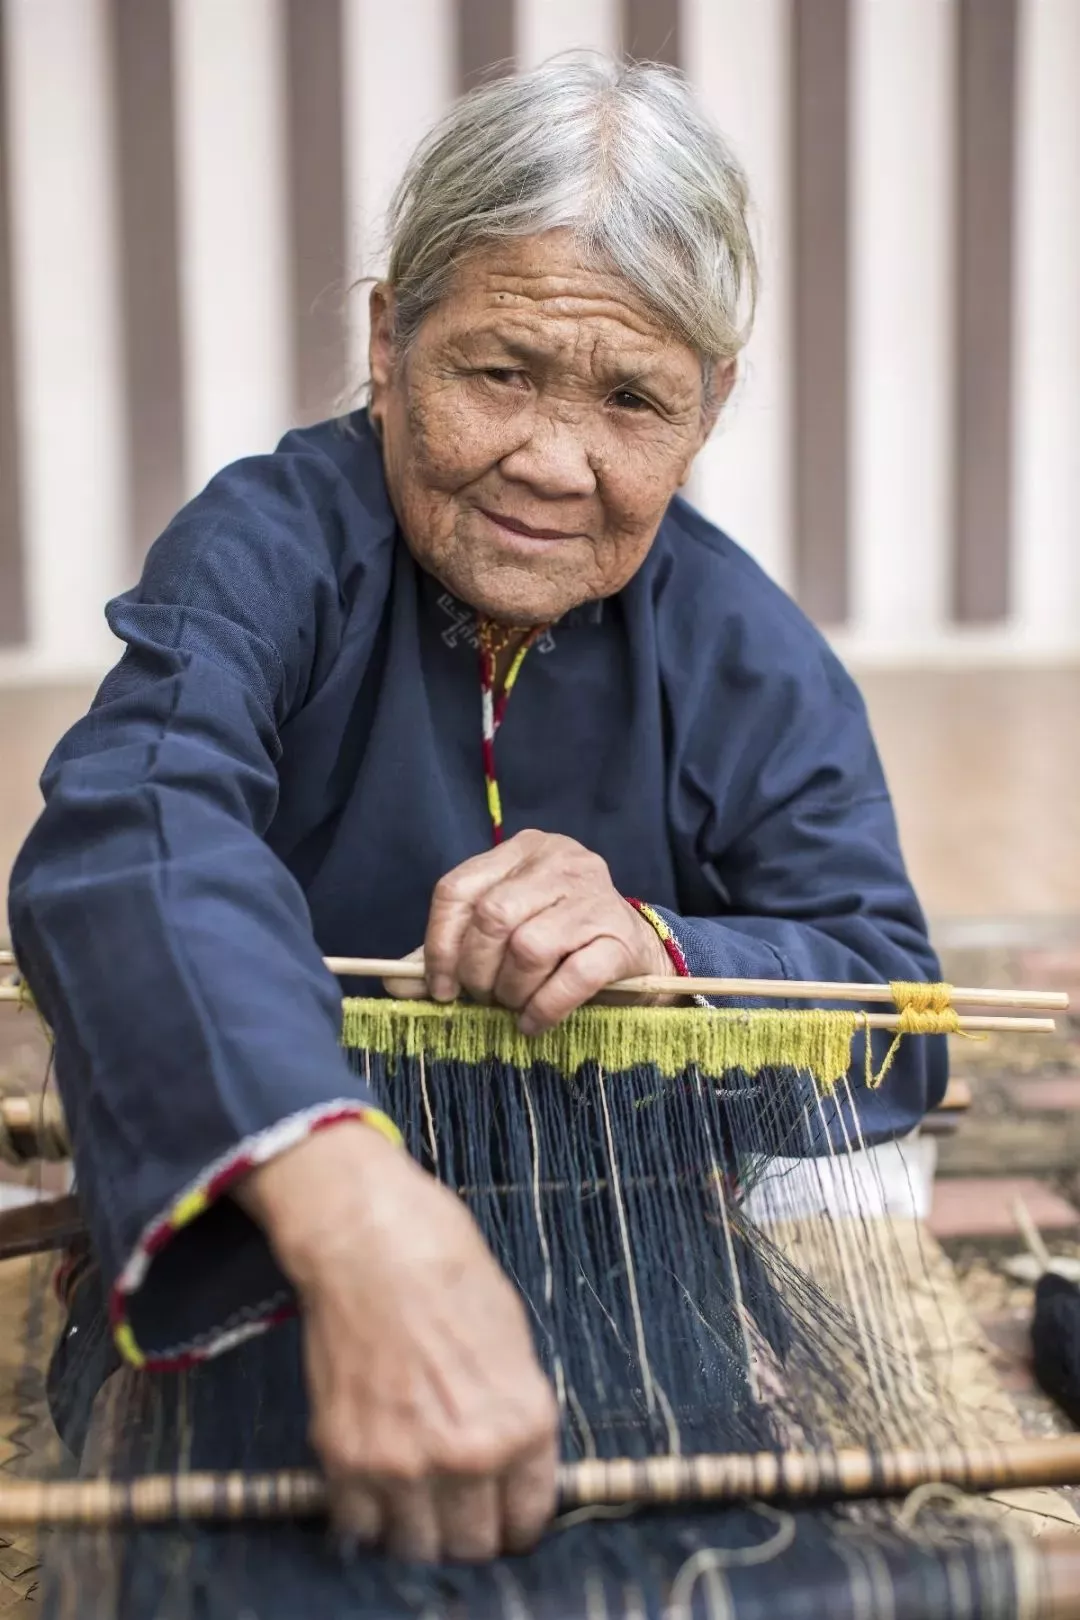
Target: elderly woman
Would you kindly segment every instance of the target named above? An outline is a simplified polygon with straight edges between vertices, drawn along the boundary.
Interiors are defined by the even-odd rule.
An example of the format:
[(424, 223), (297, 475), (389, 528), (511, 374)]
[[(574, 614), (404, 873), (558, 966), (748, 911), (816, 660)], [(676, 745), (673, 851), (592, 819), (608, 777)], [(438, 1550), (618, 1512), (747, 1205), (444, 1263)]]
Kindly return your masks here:
[[(74, 1134), (79, 1184), (121, 1351), (137, 1366), (178, 1365), (222, 1351), (300, 1304), (313, 1442), (350, 1531), (414, 1556), (485, 1556), (535, 1539), (553, 1507), (556, 1413), (517, 1298), (458, 1201), (410, 1160), (339, 1050), (339, 991), (322, 954), (423, 954), (430, 996), (495, 999), (537, 1033), (626, 975), (700, 973), (835, 981), (934, 977), (935, 963), (899, 851), (892, 810), (859, 695), (814, 628), (753, 562), (678, 495), (732, 388), (756, 288), (743, 177), (675, 74), (581, 58), (482, 89), (457, 105), (416, 154), (394, 202), (389, 275), (371, 292), (370, 405), (345, 419), (289, 434), (275, 452), (226, 469), (175, 520), (150, 553), (141, 583), (108, 610), (125, 652), (91, 710), (55, 752), (44, 776), (45, 810), (15, 869), (9, 911), (20, 963), (56, 1034), (57, 1073)], [(861, 1116), (869, 1140), (908, 1131), (945, 1088), (937, 1045), (906, 1049)]]

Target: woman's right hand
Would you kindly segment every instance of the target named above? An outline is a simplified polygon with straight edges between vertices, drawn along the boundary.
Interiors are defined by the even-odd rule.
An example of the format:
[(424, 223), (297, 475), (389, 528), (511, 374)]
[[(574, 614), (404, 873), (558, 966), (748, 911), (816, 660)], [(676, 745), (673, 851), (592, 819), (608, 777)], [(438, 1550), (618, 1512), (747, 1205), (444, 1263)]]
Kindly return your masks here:
[(557, 1424), (555, 1397), (536, 1360), (522, 1304), (462, 1202), (371, 1127), (348, 1121), (321, 1132), (249, 1174), (236, 1191), (237, 1202), (264, 1228), (282, 1267), (297, 1289), (303, 1317), (306, 1374), (312, 1413), (312, 1439), (330, 1484), (335, 1521), (341, 1530), (407, 1559), (478, 1559), (529, 1548), (554, 1512)]

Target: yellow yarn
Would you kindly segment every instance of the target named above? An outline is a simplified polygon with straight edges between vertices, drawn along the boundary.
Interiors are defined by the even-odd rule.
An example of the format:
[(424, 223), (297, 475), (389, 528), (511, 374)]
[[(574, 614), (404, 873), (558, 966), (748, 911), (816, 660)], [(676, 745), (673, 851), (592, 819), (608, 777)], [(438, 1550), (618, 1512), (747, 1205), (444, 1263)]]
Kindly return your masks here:
[(571, 1076), (591, 1061), (614, 1073), (651, 1063), (664, 1077), (676, 1077), (695, 1065), (710, 1076), (738, 1070), (753, 1074), (769, 1068), (794, 1068), (812, 1075), (823, 1092), (831, 1090), (848, 1072), (852, 1039), (861, 1019), (857, 1012), (830, 1008), (744, 1010), (698, 1008), (582, 1007), (557, 1027), (532, 1038), (520, 1034), (513, 1014), (502, 1008), (455, 1003), (348, 998), (343, 1003), (343, 1045), (392, 1057), (421, 1055), (430, 1060), (477, 1064), (489, 1059), (524, 1069), (539, 1062)]
[(890, 988), (899, 1017), (899, 1026), (879, 1070), (874, 1074), (872, 1064), (871, 1043), (867, 1031), (865, 1067), (866, 1084), (872, 1088), (879, 1087), (891, 1068), (903, 1037), (908, 1034), (932, 1035), (961, 1033), (958, 1014), (952, 1004), (952, 986), (947, 983), (924, 983), (904, 981), (891, 981)]
[(894, 980), (889, 986), (901, 1021), (901, 1033), (959, 1033), (959, 1020), (952, 1003), (952, 985), (945, 983), (918, 983)]
[(553, 1029), (531, 1038), (520, 1034), (513, 1014), (502, 1008), (459, 1003), (346, 998), (343, 1004), (343, 1046), (380, 1053), (387, 1058), (423, 1056), (432, 1061), (455, 1061), (470, 1065), (492, 1060), (523, 1069), (539, 1062), (570, 1076), (592, 1061), (613, 1073), (650, 1063), (663, 1077), (675, 1077), (694, 1067), (712, 1076), (738, 1070), (752, 1075), (771, 1068), (795, 1069), (811, 1075), (821, 1091), (828, 1094), (849, 1072), (852, 1040), (858, 1029), (866, 1030), (865, 1083), (873, 1089), (882, 1083), (906, 1034), (952, 1034), (959, 1028), (949, 985), (893, 984), (900, 1025), (879, 1070), (875, 1074), (866, 1013), (836, 1008), (734, 1009), (585, 1006)]

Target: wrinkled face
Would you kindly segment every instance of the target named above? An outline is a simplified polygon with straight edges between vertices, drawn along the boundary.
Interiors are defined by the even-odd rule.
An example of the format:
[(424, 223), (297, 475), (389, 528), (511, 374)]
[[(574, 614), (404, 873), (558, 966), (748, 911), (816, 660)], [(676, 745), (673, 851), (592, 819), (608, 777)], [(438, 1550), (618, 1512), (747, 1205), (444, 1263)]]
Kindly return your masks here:
[(561, 231), (491, 246), (464, 261), (446, 298), (425, 320), (404, 354), (394, 350), (392, 292), (382, 285), (372, 293), (372, 414), (381, 432), (389, 491), (407, 543), (420, 565), (476, 610), (509, 626), (552, 622), (578, 603), (612, 595), (635, 573), (648, 552), (666, 508), (706, 437), (731, 376), (718, 377), (711, 409), (706, 409), (700, 357), (662, 328), (620, 277), (582, 264), (569, 234)]

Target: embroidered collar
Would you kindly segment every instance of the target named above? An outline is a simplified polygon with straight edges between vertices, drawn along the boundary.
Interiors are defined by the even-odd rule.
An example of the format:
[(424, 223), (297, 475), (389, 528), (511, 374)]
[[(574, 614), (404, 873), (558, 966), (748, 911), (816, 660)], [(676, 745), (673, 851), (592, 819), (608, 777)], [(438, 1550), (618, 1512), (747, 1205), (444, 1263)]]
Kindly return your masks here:
[[(452, 650), (461, 645), (477, 653), (480, 647), (477, 616), (474, 610), (462, 603), (449, 592), (444, 590), (437, 596), (435, 605), (448, 622), (441, 632), (441, 639)], [(599, 624), (603, 620), (604, 600), (595, 600), (572, 609), (552, 627), (545, 628), (532, 645), (537, 653), (546, 654), (554, 651), (559, 631), (577, 624)]]

